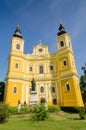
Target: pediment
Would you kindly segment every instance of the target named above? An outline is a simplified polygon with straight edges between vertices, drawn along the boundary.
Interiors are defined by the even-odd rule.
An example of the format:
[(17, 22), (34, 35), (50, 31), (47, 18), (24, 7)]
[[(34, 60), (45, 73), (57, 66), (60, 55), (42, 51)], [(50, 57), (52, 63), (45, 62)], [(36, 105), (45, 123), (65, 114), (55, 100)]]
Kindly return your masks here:
[(48, 46), (46, 46), (40, 42), (40, 43), (35, 46), (33, 46), (33, 54), (36, 55), (40, 55), (49, 54), (48, 50)]

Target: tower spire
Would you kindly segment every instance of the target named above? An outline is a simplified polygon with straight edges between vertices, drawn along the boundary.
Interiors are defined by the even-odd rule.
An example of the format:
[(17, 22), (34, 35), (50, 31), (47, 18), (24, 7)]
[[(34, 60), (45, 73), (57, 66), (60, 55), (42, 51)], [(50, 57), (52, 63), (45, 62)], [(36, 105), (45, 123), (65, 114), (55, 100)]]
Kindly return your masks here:
[(65, 30), (65, 29), (62, 24), (62, 21), (60, 19), (60, 24), (58, 30), (60, 31), (56, 34), (59, 36), (65, 33), (67, 33)]
[(20, 29), (20, 24), (18, 24), (16, 29), (13, 35), (13, 37), (18, 37), (22, 39), (22, 35)]

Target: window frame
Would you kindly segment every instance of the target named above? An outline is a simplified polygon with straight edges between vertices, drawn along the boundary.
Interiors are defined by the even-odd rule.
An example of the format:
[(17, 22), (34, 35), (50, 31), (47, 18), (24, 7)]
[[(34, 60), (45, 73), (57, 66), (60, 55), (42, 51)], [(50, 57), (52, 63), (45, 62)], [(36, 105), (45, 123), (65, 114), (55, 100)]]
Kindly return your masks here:
[(52, 93), (55, 93), (55, 88), (56, 87), (52, 86)]
[(66, 91), (70, 91), (70, 84), (68, 83), (66, 83)]
[(53, 71), (54, 70), (54, 66), (52, 65), (50, 65), (50, 71)]
[(44, 74), (44, 67), (45, 66), (41, 65), (39, 67), (39, 72), (40, 74)]
[(64, 47), (64, 42), (62, 41), (60, 41), (60, 47)]
[(63, 66), (67, 66), (67, 60), (63, 60)]
[(19, 68), (19, 64), (17, 63), (15, 63), (15, 68), (18, 69)]
[(39, 48), (38, 51), (41, 52), (44, 50), (41, 48)]
[(16, 45), (16, 49), (19, 50), (20, 50), (20, 44), (18, 42)]
[(40, 89), (40, 93), (44, 93), (44, 86), (41, 86)]
[(13, 94), (16, 94), (18, 90), (17, 86), (14, 86), (13, 89)]
[(33, 70), (32, 66), (31, 65), (29, 69), (31, 73)]

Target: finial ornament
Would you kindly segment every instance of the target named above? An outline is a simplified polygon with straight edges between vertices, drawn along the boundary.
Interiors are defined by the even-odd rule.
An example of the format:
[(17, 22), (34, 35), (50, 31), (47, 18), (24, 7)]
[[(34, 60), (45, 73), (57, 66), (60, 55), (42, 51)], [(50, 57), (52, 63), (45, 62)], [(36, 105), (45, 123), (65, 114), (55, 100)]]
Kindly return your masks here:
[(62, 20), (60, 20), (60, 24), (62, 24)]
[(39, 40), (40, 45), (41, 44), (41, 40)]
[(20, 23), (18, 23), (17, 27), (20, 28)]

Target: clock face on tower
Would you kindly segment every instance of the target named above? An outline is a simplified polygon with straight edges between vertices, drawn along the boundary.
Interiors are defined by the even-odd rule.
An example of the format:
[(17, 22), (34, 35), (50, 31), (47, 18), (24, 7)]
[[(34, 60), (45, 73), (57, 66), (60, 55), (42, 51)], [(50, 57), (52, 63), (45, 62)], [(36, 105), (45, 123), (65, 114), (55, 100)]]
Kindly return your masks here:
[(39, 48), (39, 52), (42, 52), (43, 51), (42, 48)]

